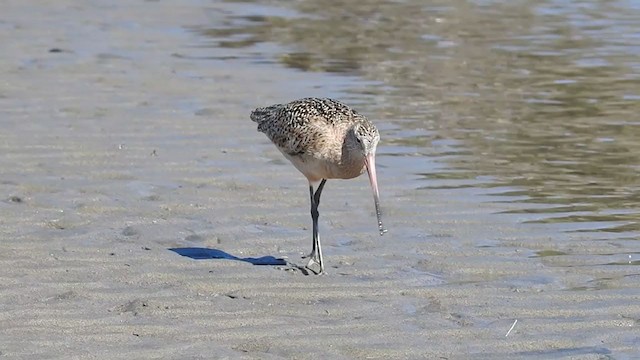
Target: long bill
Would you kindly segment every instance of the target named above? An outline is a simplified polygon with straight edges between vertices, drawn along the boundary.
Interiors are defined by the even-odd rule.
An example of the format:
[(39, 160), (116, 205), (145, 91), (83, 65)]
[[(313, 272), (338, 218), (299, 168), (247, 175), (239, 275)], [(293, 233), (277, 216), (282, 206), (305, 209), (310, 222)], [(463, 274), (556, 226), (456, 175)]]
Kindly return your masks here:
[(375, 155), (372, 151), (371, 153), (367, 154), (365, 158), (365, 164), (373, 192), (377, 218), (380, 235), (382, 235), (387, 231), (384, 227), (382, 222), (379, 201), (379, 193), (377, 181), (375, 162)]

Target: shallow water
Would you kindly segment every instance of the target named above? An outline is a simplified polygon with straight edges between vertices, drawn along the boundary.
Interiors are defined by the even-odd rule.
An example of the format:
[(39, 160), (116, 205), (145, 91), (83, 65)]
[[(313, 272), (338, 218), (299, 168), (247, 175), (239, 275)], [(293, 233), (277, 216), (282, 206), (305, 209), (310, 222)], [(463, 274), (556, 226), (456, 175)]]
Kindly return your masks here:
[[(584, 148), (634, 145), (628, 129), (636, 86), (596, 73), (550, 80), (541, 74), (564, 64), (566, 44), (550, 46), (566, 33), (540, 36), (578, 12), (565, 11), (570, 4), (598, 19), (614, 16), (616, 46), (625, 61), (608, 60), (617, 71), (636, 68), (620, 23), (635, 17), (632, 3), (601, 2), (597, 11), (579, 3), (523, 4), (390, 2), (326, 2), (318, 9), (315, 2), (224, 2), (207, 0), (123, 2), (42, 1), (36, 8), (17, 0), (4, 2), (0, 36), (6, 49), (0, 62), (5, 86), (0, 91), (4, 130), (0, 132), (0, 210), (1, 236), (0, 352), (10, 358), (81, 357), (124, 358), (231, 358), (264, 359), (315, 358), (638, 359), (638, 243), (636, 230), (609, 231), (621, 223), (619, 215), (635, 216), (635, 204), (607, 203), (589, 193), (579, 200), (570, 183), (590, 178), (631, 193), (634, 178), (615, 184), (617, 163), (600, 161), (582, 176), (554, 170), (584, 166)], [(320, 228), (330, 276), (303, 276), (296, 266), (309, 248), (309, 215), (304, 180), (247, 118), (252, 107), (301, 96), (339, 97), (371, 117), (383, 132), (378, 161), (387, 236), (378, 236), (367, 177), (347, 182), (331, 182), (324, 196)], [(569, 109), (582, 111), (586, 103), (570, 104), (550, 88), (568, 89), (591, 75), (607, 85), (605, 90), (588, 88), (590, 97), (626, 90), (618, 107), (610, 97), (598, 97), (599, 116), (551, 117)], [(593, 143), (586, 141), (596, 123), (625, 124)], [(578, 218), (548, 221), (564, 215), (614, 215), (606, 221)], [(555, 127), (574, 135), (550, 136), (539, 129)], [(608, 67), (603, 61), (588, 60), (580, 63)], [(582, 42), (574, 47), (595, 48), (594, 42)]]
[(620, 253), (610, 254), (589, 253), (589, 244), (577, 254), (545, 252), (537, 255), (558, 258), (571, 262), (638, 265), (637, 235), (640, 230), (640, 142), (640, 36), (637, 25), (640, 18), (640, 6), (634, 1), (585, 2), (581, 1), (508, 2), (478, 1), (431, 1), (373, 1), (357, 2), (327, 2), (301, 1), (293, 5), (276, 1), (267, 6), (241, 1), (224, 24), (197, 30), (212, 40), (211, 46), (227, 48), (231, 56), (259, 63), (275, 64), (303, 71), (337, 74), (347, 84), (340, 95), (380, 124), (384, 143), (379, 148), (381, 163), (416, 189), (441, 189), (480, 201), (504, 203), (505, 209), (495, 216), (512, 216), (518, 222), (547, 224), (558, 233), (557, 241), (564, 241), (563, 233), (586, 233), (592, 241), (616, 241)]

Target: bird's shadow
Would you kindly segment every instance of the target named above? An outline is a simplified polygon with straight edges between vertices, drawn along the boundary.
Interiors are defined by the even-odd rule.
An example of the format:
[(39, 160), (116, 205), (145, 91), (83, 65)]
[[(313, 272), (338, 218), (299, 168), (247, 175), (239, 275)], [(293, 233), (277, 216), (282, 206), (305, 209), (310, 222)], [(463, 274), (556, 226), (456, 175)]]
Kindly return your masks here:
[(180, 255), (196, 260), (225, 259), (246, 262), (256, 265), (283, 266), (288, 265), (288, 262), (281, 258), (277, 258), (272, 256), (265, 256), (257, 258), (249, 257), (242, 258), (230, 254), (224, 251), (218, 249), (195, 247), (185, 247), (183, 248), (169, 248), (168, 250), (172, 251)]

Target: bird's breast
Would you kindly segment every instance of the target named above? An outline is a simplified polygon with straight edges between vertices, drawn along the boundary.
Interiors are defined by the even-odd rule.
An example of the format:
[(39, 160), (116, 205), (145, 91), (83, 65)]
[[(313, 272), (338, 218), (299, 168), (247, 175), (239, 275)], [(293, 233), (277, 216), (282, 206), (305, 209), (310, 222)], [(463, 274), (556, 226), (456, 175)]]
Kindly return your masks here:
[(325, 158), (316, 156), (307, 153), (299, 155), (292, 155), (284, 153), (284, 155), (290, 160), (293, 165), (311, 181), (317, 181), (321, 179), (349, 179), (357, 177), (365, 171), (364, 159), (361, 161), (351, 161), (348, 163), (344, 163), (331, 158)]

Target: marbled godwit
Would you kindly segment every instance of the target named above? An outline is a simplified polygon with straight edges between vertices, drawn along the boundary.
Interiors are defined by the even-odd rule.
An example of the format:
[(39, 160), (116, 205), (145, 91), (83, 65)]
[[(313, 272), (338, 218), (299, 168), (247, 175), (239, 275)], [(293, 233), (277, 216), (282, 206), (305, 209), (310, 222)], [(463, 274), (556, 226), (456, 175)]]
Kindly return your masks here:
[[(320, 196), (327, 179), (349, 179), (357, 177), (367, 170), (373, 193), (380, 236), (386, 232), (382, 224), (375, 164), (375, 153), (379, 138), (379, 133), (375, 126), (366, 118), (342, 103), (331, 99), (305, 98), (285, 104), (278, 104), (254, 110), (249, 117), (258, 124), (258, 131), (265, 133), (268, 137), (291, 163), (308, 178), (311, 203), (311, 213), (313, 225), (313, 237), (312, 250), (309, 256), (308, 269), (319, 274), (325, 273), (318, 231), (318, 224)], [(312, 269), (315, 265), (319, 266), (319, 273)]]

